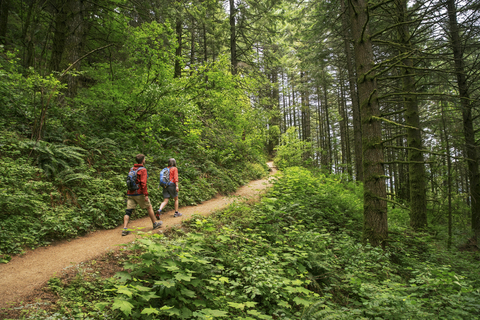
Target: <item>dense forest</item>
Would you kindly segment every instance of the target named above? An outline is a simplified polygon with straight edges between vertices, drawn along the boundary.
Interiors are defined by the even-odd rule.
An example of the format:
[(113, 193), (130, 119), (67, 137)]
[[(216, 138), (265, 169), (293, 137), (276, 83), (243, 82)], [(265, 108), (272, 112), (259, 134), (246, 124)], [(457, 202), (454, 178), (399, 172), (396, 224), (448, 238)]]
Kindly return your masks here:
[(479, 115), (480, 95), (480, 0), (314, 0), (308, 1), (278, 0), (178, 1), (168, 0), (0, 0), (0, 147), (2, 195), (0, 202), (0, 260), (7, 264), (13, 256), (64, 239), (72, 239), (95, 230), (117, 228), (125, 211), (125, 179), (137, 153), (146, 154), (151, 202), (160, 203), (163, 195), (156, 187), (158, 174), (171, 156), (176, 158), (182, 187), (180, 206), (199, 204), (219, 193), (228, 194), (251, 180), (267, 175), (266, 160), (272, 160), (283, 173), (259, 204), (236, 205), (211, 217), (186, 220), (184, 229), (142, 238), (122, 257), (125, 269), (114, 278), (94, 279), (85, 273), (69, 284), (53, 277), (49, 286), (61, 299), (53, 309), (25, 312), (25, 318), (134, 319), (390, 319), (480, 319), (479, 247), (480, 227)]

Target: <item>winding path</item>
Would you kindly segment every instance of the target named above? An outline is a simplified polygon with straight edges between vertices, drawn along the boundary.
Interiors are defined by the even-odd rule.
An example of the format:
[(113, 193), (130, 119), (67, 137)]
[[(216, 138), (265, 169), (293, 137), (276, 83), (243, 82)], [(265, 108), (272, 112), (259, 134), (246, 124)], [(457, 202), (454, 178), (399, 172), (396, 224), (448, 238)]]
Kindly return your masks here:
[[(46, 247), (42, 247), (14, 257), (8, 264), (0, 264), (0, 308), (10, 302), (20, 301), (23, 297), (30, 295), (36, 289), (45, 285), (50, 278), (63, 269), (79, 263), (93, 259), (125, 243), (134, 239), (133, 234), (122, 238), (121, 233), (122, 225), (114, 229), (95, 231), (85, 236), (68, 241), (62, 241)], [(235, 194), (228, 196), (218, 196), (199, 205), (195, 206), (182, 207), (180, 212), (184, 215), (180, 218), (173, 218), (173, 210), (162, 215), (163, 226), (160, 231), (165, 230), (171, 226), (180, 225), (183, 219), (187, 219), (194, 214), (208, 215), (217, 210), (223, 209), (236, 200), (253, 200), (271, 184), (269, 179), (255, 180), (237, 190)], [(129, 222), (129, 228), (143, 227), (145, 232), (151, 231), (151, 222), (148, 216)], [(267, 163), (271, 169), (271, 174), (276, 172), (272, 162)]]

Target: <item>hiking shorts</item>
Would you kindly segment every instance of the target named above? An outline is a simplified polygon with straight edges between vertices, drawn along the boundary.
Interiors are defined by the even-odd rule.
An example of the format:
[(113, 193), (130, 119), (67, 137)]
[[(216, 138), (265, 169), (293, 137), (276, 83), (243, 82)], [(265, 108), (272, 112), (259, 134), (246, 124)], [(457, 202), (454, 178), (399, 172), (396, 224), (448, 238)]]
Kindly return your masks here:
[(131, 196), (127, 196), (127, 209), (135, 209), (138, 204), (142, 209), (147, 209), (152, 206), (151, 205), (150, 200), (146, 201), (145, 199), (145, 195), (141, 194), (143, 195)]
[(171, 183), (167, 188), (163, 188), (163, 195), (164, 199), (167, 198), (174, 198), (178, 196), (178, 192), (176, 190), (176, 185), (173, 183)]

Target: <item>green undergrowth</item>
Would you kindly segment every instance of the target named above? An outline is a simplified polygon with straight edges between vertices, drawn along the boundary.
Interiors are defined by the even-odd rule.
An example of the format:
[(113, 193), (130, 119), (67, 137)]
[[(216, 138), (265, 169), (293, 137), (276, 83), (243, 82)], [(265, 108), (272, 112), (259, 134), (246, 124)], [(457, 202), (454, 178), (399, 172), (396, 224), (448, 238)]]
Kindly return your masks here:
[[(84, 137), (69, 143), (58, 143), (41, 141), (35, 142), (13, 133), (0, 132), (0, 158), (3, 164), (0, 170), (1, 183), (0, 212), (0, 262), (8, 262), (12, 254), (22, 253), (28, 248), (32, 249), (62, 239), (70, 239), (98, 229), (108, 229), (116, 227), (122, 223), (125, 210), (126, 192), (125, 179), (129, 169), (134, 163), (134, 156), (140, 151), (132, 149), (122, 149), (121, 143), (108, 139), (88, 139)], [(159, 173), (166, 163), (170, 155), (174, 155), (178, 164), (181, 193), (179, 200), (181, 206), (198, 204), (211, 198), (218, 193), (228, 194), (253, 179), (264, 177), (267, 173), (267, 166), (260, 157), (258, 162), (247, 160), (221, 164), (211, 160), (201, 147), (193, 147), (186, 145), (181, 148), (177, 146), (147, 155), (148, 185), (151, 202), (156, 208), (164, 200), (161, 191), (157, 188)], [(139, 209), (134, 213), (134, 218), (145, 216), (147, 211)]]
[[(361, 245), (362, 209), (362, 187), (333, 177), (318, 175), (301, 168), (287, 168), (258, 204), (235, 203), (209, 217), (195, 216), (184, 222), (184, 228), (173, 229), (166, 235), (152, 235), (139, 237), (132, 246), (128, 262), (124, 264), (124, 270), (91, 290), (100, 291), (94, 298), (89, 290), (78, 290), (78, 286), (87, 288), (93, 284), (78, 281), (59, 290), (54, 280), (49, 284), (62, 297), (53, 319), (62, 317), (88, 319), (233, 319), (244, 320), (267, 319), (478, 319), (480, 303), (478, 254), (446, 251), (430, 234), (412, 234), (399, 229), (392, 232), (389, 244), (385, 250)], [(69, 306), (71, 286), (76, 286), (78, 294), (74, 299), (84, 302), (76, 312), (63, 306)]]

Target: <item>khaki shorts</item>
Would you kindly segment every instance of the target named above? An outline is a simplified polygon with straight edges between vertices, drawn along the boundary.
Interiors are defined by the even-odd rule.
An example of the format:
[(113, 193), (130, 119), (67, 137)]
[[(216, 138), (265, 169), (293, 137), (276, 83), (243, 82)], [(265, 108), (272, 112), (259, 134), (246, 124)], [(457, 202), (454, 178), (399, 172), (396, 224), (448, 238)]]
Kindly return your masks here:
[(127, 196), (127, 209), (135, 209), (138, 204), (142, 209), (147, 209), (152, 206), (151, 205), (150, 200), (146, 201), (145, 199), (145, 195), (141, 194), (143, 195), (133, 196)]

